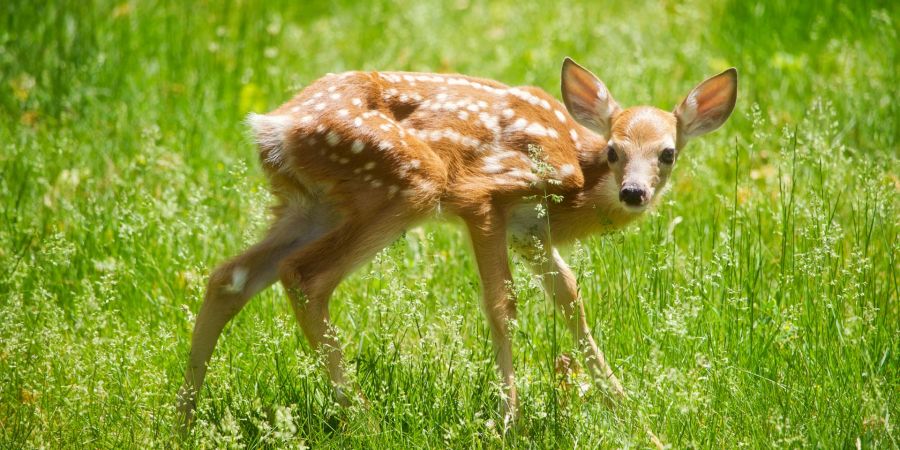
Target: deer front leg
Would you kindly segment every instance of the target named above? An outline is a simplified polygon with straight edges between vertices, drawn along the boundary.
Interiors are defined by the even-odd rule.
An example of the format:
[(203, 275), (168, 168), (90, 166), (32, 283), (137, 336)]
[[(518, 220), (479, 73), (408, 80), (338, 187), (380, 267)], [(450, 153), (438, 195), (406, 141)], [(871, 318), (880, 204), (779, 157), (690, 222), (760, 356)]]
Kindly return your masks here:
[(532, 270), (540, 277), (544, 288), (564, 317), (567, 326), (584, 356), (588, 368), (594, 380), (610, 391), (616, 400), (622, 400), (627, 396), (624, 389), (616, 377), (596, 343), (587, 324), (583, 305), (577, 289), (576, 277), (562, 258), (556, 248), (551, 248), (545, 261), (531, 261)]
[(482, 283), (483, 295), (483, 306), (490, 328), (493, 346), (501, 377), (502, 388), (501, 413), (505, 425), (514, 422), (517, 416), (517, 398), (512, 355), (511, 332), (511, 322), (516, 318), (516, 301), (509, 289), (512, 279), (508, 261), (505, 224), (501, 214), (493, 214), (476, 220), (467, 220), (468, 227)]

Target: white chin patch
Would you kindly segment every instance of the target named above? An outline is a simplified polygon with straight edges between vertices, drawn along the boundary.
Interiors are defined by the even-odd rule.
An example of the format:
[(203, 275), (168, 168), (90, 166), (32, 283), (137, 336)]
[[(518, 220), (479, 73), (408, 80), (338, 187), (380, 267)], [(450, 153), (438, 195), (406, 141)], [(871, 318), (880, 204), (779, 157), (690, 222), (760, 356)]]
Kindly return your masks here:
[(632, 213), (639, 213), (643, 212), (648, 208), (647, 204), (642, 205), (638, 206), (629, 205), (623, 202), (622, 205), (623, 209), (627, 212)]

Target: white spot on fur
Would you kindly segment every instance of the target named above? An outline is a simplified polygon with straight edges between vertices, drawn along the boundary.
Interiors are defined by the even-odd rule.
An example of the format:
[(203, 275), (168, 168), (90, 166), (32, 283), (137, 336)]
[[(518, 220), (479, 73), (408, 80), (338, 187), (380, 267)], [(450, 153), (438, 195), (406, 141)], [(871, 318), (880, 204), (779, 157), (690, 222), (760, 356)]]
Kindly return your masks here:
[(362, 105), (362, 103), (361, 99), (357, 98), (353, 98), (351, 101), (351, 102), (353, 105), (358, 107)]
[(544, 128), (541, 124), (535, 123), (531, 123), (524, 129), (525, 133), (535, 136), (539, 137), (543, 137), (548, 135), (547, 129)]
[(458, 118), (461, 120), (468, 120), (469, 116), (468, 112), (464, 111), (459, 111), (458, 114)]
[(322, 111), (326, 108), (326, 104), (323, 102), (321, 102), (317, 104), (314, 109), (317, 111)]
[(502, 111), (502, 117), (506, 119), (511, 119), (515, 114), (514, 110), (507, 108)]
[(354, 140), (351, 146), (351, 152), (355, 154), (361, 153), (364, 148), (364, 144), (361, 140), (357, 139), (355, 140)]
[(463, 136), (461, 139), (462, 144), (471, 147), (475, 148), (479, 146), (480, 143), (478, 139), (471, 137), (467, 136)]
[(483, 171), (488, 174), (498, 174), (507, 171), (508, 167), (503, 164), (502, 161), (509, 158), (513, 158), (522, 156), (521, 152), (513, 151), (507, 151), (495, 154), (483, 158), (484, 164), (482, 168)]
[(363, 167), (364, 170), (373, 170), (376, 165), (377, 164), (373, 161), (369, 161), (371, 162), (367, 162)]
[(247, 282), (249, 273), (247, 269), (239, 266), (232, 271), (232, 279), (231, 284), (226, 287), (227, 291), (234, 294), (242, 292)]
[(517, 131), (524, 130), (528, 124), (527, 120), (523, 118), (518, 118), (510, 127), (509, 125), (509, 130), (512, 131)]
[(328, 145), (333, 147), (337, 145), (340, 141), (340, 136), (336, 133), (333, 131), (329, 131), (326, 136), (326, 141)]
[(420, 192), (426, 192), (424, 193), (434, 192), (436, 189), (436, 185), (432, 182), (428, 180), (422, 180), (418, 183), (417, 187)]
[(348, 117), (349, 115), (349, 111), (346, 109), (340, 109), (337, 114), (338, 114), (339, 117), (344, 118)]
[(361, 127), (363, 123), (363, 121), (361, 117), (356, 117), (353, 122), (354, 126), (357, 127)]
[(559, 121), (563, 123), (566, 123), (566, 118), (564, 114), (559, 110), (554, 110), (554, 112)]
[(560, 167), (560, 171), (559, 172), (562, 177), (568, 177), (574, 175), (575, 171), (574, 165), (570, 164), (564, 164), (564, 165)]
[(495, 161), (491, 161), (485, 163), (482, 169), (485, 173), (490, 174), (498, 174), (504, 171), (504, 166)]
[(483, 113), (479, 113), (479, 120), (484, 123), (485, 127), (491, 131), (495, 133), (499, 133), (500, 129), (499, 125), (499, 121), (496, 117), (486, 113), (482, 112)]

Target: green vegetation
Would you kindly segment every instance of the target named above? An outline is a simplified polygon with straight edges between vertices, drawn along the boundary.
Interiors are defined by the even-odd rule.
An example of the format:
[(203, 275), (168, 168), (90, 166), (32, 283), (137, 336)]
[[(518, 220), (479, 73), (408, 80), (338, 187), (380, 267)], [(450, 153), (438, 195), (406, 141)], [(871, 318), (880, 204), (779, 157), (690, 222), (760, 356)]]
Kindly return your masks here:
[[(647, 446), (639, 415), (672, 447), (897, 447), (900, 410), (900, 238), (898, 2), (789, 2), (784, 6), (732, 1), (558, 3), (499, 1), (301, 2), (47, 1), (0, 1), (0, 448), (245, 447), (608, 447)], [(669, 109), (701, 79), (733, 64), (741, 72), (738, 107), (725, 128), (689, 146), (675, 171), (672, 189), (654, 214), (621, 233), (588, 239), (569, 250), (596, 337), (634, 399), (613, 411), (602, 406), (603, 392), (580, 389), (585, 373), (557, 374), (556, 359), (574, 348), (561, 322), (520, 263), (516, 263), (520, 318), (514, 343), (523, 413), (519, 426), (505, 437), (498, 431), (498, 389), (486, 326), (479, 310), (477, 275), (461, 229), (436, 223), (411, 231), (340, 286), (331, 305), (356, 377), (370, 406), (338, 409), (278, 286), (255, 298), (222, 335), (200, 403), (199, 422), (185, 441), (176, 432), (174, 402), (206, 276), (212, 267), (256, 240), (265, 226), (270, 197), (242, 121), (247, 112), (271, 109), (318, 76), (351, 68), (459, 72), (541, 87), (558, 96), (560, 63), (569, 54), (601, 76), (623, 106), (646, 103)]]

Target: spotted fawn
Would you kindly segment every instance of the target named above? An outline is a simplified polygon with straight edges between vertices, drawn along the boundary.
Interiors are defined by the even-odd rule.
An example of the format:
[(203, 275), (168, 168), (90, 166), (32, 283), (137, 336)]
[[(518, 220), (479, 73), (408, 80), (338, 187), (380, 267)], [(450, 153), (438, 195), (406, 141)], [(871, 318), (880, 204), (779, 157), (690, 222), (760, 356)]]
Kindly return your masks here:
[[(341, 280), (416, 223), (435, 216), (460, 218), (468, 231), (482, 284), (484, 311), (487, 317), (502, 383), (501, 416), (507, 421), (515, 420), (517, 408), (510, 324), (516, 315), (507, 245), (515, 242), (543, 283), (585, 356), (586, 366), (596, 381), (619, 399), (627, 394), (591, 335), (573, 274), (555, 247), (590, 234), (618, 229), (640, 217), (659, 197), (688, 140), (719, 128), (729, 117), (736, 102), (737, 72), (732, 68), (697, 85), (671, 113), (647, 105), (621, 109), (602, 81), (567, 57), (562, 66), (562, 103), (536, 87), (510, 87), (495, 81), (459, 75), (394, 72), (351, 72), (329, 75), (312, 83), (289, 101), (268, 114), (252, 114), (247, 118), (258, 145), (260, 160), (277, 201), (272, 224), (264, 239), (213, 271), (195, 325), (184, 385), (179, 394), (179, 408), (189, 424), (213, 349), (224, 326), (256, 294), (278, 280), (283, 284), (302, 330), (313, 349), (321, 352), (339, 402), (346, 403), (349, 388), (340, 344), (331, 329), (328, 301)], [(536, 217), (535, 202), (548, 198), (545, 217)]]

